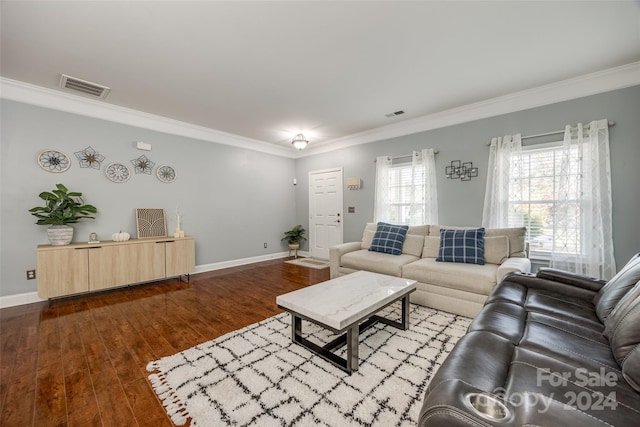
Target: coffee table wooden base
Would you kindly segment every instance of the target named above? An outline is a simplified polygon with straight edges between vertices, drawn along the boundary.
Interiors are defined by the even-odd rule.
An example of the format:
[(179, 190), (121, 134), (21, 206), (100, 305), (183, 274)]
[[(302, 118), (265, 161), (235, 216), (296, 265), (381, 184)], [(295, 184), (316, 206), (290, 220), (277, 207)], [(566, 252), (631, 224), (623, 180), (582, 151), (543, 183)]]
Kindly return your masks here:
[[(302, 346), (336, 366), (349, 374), (358, 370), (359, 360), (359, 335), (377, 323), (382, 323), (403, 330), (409, 329), (409, 294), (407, 294), (400, 299), (402, 306), (402, 318), (400, 322), (392, 320), (376, 315), (372, 315), (361, 323), (358, 321), (344, 329), (339, 331), (334, 330), (326, 325), (293, 312), (291, 312), (292, 322), (292, 341)], [(343, 334), (332, 341), (322, 346), (321, 346), (302, 337), (302, 320), (304, 319), (335, 332)], [(347, 344), (347, 357), (345, 358), (339, 356), (332, 351)]]

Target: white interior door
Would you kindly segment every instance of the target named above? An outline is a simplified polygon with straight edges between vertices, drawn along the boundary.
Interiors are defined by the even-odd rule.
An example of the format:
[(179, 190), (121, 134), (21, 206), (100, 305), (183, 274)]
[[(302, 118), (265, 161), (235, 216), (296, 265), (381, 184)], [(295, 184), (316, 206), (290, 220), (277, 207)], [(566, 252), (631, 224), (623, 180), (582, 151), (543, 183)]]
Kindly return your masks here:
[(309, 246), (311, 256), (315, 258), (329, 260), (329, 247), (343, 242), (343, 183), (342, 168), (336, 169), (309, 172)]

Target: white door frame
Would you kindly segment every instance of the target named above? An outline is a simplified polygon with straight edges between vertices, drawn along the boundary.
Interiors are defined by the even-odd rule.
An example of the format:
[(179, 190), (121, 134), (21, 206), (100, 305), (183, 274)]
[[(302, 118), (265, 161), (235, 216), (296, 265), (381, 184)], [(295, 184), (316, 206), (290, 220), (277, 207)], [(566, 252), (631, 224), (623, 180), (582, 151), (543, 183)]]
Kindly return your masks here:
[[(336, 244), (343, 243), (344, 229), (344, 188), (343, 184), (344, 180), (342, 167), (336, 167), (327, 169), (310, 171), (308, 176), (309, 182), (309, 190), (308, 194), (309, 202), (309, 249), (310, 255), (325, 259), (329, 259), (328, 252), (328, 246)], [(337, 224), (336, 233), (333, 237), (334, 241), (329, 241), (329, 234), (325, 228), (326, 234), (322, 241), (327, 243), (326, 251), (316, 248), (316, 218), (314, 218), (314, 208), (313, 176), (321, 174), (334, 173), (339, 173), (336, 185), (338, 196), (335, 200), (335, 211), (330, 219), (332, 225)]]

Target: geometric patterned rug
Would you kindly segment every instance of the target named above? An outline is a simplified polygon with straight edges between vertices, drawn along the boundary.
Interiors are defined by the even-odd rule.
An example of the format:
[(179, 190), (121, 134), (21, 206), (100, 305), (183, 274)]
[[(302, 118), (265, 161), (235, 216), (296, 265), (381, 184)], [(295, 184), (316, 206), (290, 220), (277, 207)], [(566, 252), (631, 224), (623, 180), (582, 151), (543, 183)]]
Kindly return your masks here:
[[(184, 425), (190, 418), (192, 427), (224, 426), (415, 426), (426, 388), (431, 378), (460, 337), (464, 335), (471, 319), (417, 305), (410, 304), (410, 330), (404, 331), (378, 323), (360, 336), (359, 369), (351, 376), (291, 341), (290, 314), (283, 313), (176, 354), (148, 363), (149, 380), (175, 425)], [(331, 341), (336, 335), (304, 320), (302, 330), (306, 338), (320, 344)], [(380, 314), (400, 320), (400, 304), (395, 303)]]

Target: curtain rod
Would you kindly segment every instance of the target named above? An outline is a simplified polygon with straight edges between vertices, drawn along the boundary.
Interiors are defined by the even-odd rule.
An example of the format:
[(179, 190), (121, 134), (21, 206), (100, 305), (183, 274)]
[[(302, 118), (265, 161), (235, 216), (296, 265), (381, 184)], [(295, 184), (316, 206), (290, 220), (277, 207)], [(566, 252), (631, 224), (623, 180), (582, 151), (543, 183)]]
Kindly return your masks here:
[[(414, 155), (412, 154), (407, 154), (409, 155), (395, 156), (389, 158), (393, 160), (398, 159), (411, 157)], [(434, 154), (438, 154), (439, 152), (439, 150), (438, 149), (434, 149)], [(375, 164), (376, 160), (376, 159), (374, 159), (373, 161)]]
[[(561, 130), (559, 131), (555, 131), (537, 134), (524, 136), (521, 137), (522, 140), (527, 139), (546, 136), (554, 135), (558, 134), (562, 134), (566, 131), (565, 130)], [(615, 121), (611, 120), (608, 120), (608, 126), (611, 127), (615, 125)], [(487, 141), (486, 144), (488, 147), (491, 143), (491, 141)], [(589, 125), (584, 126), (589, 128)]]

